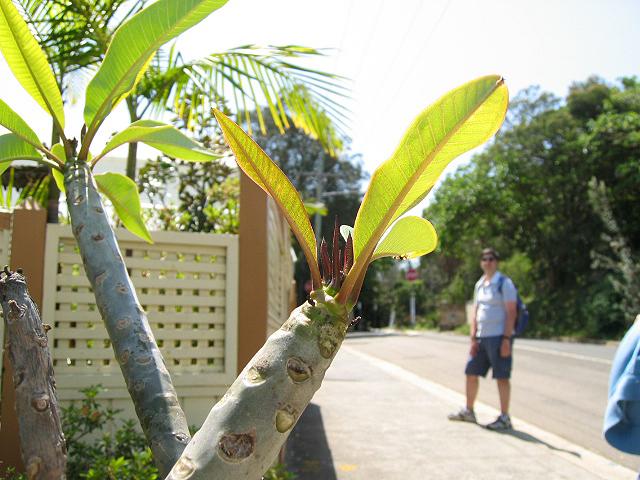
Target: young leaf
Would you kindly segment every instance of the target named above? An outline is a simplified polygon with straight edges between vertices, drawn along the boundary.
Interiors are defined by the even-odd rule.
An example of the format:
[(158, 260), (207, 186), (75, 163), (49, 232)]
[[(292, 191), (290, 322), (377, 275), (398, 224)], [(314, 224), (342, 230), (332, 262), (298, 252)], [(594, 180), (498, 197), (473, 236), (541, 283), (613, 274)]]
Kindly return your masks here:
[(14, 133), (10, 133), (6, 134), (0, 135), (0, 162), (5, 162), (15, 160), (41, 160), (42, 158), (41, 154), (31, 145)]
[(393, 156), (376, 170), (355, 221), (354, 251), (356, 260), (337, 298), (343, 301), (360, 287), (356, 285), (357, 278), (363, 278), (361, 271), (366, 268), (379, 240), (392, 222), (423, 199), (433, 186), (439, 176), (452, 159), (488, 140), (500, 127), (505, 116), (508, 103), (508, 92), (502, 78), (498, 76), (486, 76), (467, 83), (446, 94), (421, 113), (409, 128)]
[(1, 125), (21, 138), (21, 139), (35, 147), (40, 147), (40, 142), (36, 134), (19, 115), (0, 99), (0, 125)]
[(414, 216), (408, 216), (400, 219), (394, 224), (388, 233), (377, 246), (372, 257), (371, 261), (384, 257), (401, 257), (409, 259), (418, 257), (432, 252), (437, 247), (437, 234), (432, 224), (427, 220), (423, 218)]
[(19, 82), (37, 103), (52, 116), (60, 129), (64, 128), (64, 115), (62, 98), (53, 73), (44, 53), (30, 31), (26, 23), (11, 0), (0, 0), (0, 48), (10, 68)]
[(128, 230), (149, 243), (154, 243), (145, 225), (141, 215), (141, 205), (137, 185), (129, 178), (121, 174), (115, 173), (106, 173), (94, 176), (99, 189), (112, 203), (118, 216)]
[(124, 143), (133, 142), (141, 142), (159, 150), (170, 156), (184, 160), (198, 162), (205, 162), (220, 158), (206, 149), (201, 145), (188, 137), (171, 125), (151, 120), (141, 120), (133, 123), (128, 127), (114, 136), (107, 144), (104, 149), (94, 160), (94, 164), (111, 151)]
[(116, 32), (111, 42), (101, 66), (87, 88), (84, 116), (88, 130), (81, 157), (88, 152), (88, 147), (98, 127), (115, 106), (130, 93), (142, 76), (159, 47), (207, 17), (210, 13), (224, 5), (227, 0), (158, 0), (125, 22)]
[(303, 251), (310, 268), (314, 287), (318, 289), (321, 284), (321, 278), (317, 258), (317, 247), (314, 233), (308, 218), (304, 204), (300, 195), (286, 176), (280, 169), (256, 143), (236, 124), (221, 112), (214, 109), (213, 112), (221, 127), (225, 139), (236, 156), (236, 160), (241, 169), (261, 188), (274, 199), (287, 220)]

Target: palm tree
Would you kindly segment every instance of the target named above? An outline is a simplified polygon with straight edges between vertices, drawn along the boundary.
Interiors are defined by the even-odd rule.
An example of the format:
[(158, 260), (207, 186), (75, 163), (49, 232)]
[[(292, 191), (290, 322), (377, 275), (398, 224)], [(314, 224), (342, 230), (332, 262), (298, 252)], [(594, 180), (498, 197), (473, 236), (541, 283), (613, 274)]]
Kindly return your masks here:
[[(47, 56), (59, 88), (63, 94), (68, 93), (68, 83), (73, 74), (80, 74), (85, 70), (98, 64), (103, 57), (112, 34), (125, 20), (142, 9), (148, 0), (73, 0), (69, 1), (53, 0), (15, 0), (23, 15), (30, 25), (35, 36)], [(47, 220), (51, 223), (58, 223), (59, 190), (55, 181), (49, 181)], [(55, 145), (61, 139), (55, 123), (52, 127), (51, 144)]]
[[(289, 60), (322, 55), (320, 50), (295, 45), (262, 47), (253, 45), (246, 45), (227, 51), (215, 52), (196, 60), (186, 61), (181, 53), (172, 48), (158, 51), (151, 65), (126, 102), (131, 121), (135, 122), (150, 114), (157, 116), (169, 110), (181, 118), (183, 127), (190, 128), (199, 116), (208, 114), (212, 106), (235, 112), (238, 118), (251, 132), (251, 115), (256, 115), (262, 131), (266, 133), (260, 103), (266, 103), (275, 125), (282, 131), (290, 127), (289, 118), (294, 125), (318, 139), (331, 154), (340, 151), (348, 112), (333, 99), (337, 96), (347, 96), (342, 77), (292, 64)], [(126, 20), (141, 10), (149, 0), (17, 0), (53, 67), (57, 82), (63, 93), (70, 75), (95, 66), (103, 59), (114, 31)], [(137, 143), (129, 143), (126, 175), (135, 180), (137, 157)], [(54, 129), (52, 145), (59, 140)]]

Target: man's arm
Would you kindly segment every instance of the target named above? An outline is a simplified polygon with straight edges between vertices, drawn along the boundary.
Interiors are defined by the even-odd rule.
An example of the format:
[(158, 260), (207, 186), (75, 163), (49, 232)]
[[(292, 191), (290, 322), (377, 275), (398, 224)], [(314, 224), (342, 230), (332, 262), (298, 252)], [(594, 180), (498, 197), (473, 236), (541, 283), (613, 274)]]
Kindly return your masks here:
[(503, 335), (500, 353), (502, 357), (509, 357), (511, 354), (511, 338), (513, 334), (515, 326), (517, 311), (517, 301), (508, 301), (504, 302), (505, 306), (506, 314), (505, 330)]

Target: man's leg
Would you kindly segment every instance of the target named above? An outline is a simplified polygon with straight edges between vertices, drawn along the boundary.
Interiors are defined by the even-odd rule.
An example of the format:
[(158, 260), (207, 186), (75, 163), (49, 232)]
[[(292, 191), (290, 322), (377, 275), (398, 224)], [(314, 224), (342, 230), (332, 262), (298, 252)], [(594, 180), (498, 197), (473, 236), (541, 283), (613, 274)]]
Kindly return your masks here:
[(479, 377), (476, 375), (466, 375), (466, 406), (468, 410), (473, 411), (474, 407), (475, 400), (476, 400), (479, 388)]
[[(508, 415), (509, 410), (510, 396), (510, 391), (511, 389), (510, 384), (510, 380), (507, 378), (499, 378), (497, 380), (499, 396), (501, 411), (502, 414)], [(469, 397), (467, 393), (467, 398)]]

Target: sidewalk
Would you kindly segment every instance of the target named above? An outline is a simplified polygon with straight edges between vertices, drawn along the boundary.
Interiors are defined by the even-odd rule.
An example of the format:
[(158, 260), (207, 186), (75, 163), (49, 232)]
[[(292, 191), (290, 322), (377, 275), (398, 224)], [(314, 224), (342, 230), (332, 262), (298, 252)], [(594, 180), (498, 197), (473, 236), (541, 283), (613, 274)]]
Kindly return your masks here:
[[(328, 372), (324, 382), (293, 431), (287, 446), (287, 467), (298, 475), (297, 480), (362, 480), (499, 479), (635, 480), (637, 474), (587, 450), (517, 419), (513, 419), (514, 430), (509, 433), (495, 433), (473, 424), (447, 421), (446, 415), (465, 403), (462, 395), (420, 377), (399, 367), (354, 350), (347, 343), (342, 348)], [(476, 410), (479, 423), (489, 423), (499, 414), (495, 409), (478, 403)]]

